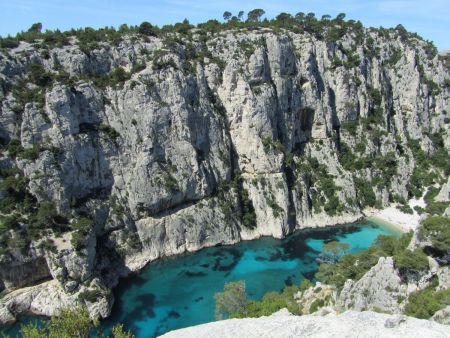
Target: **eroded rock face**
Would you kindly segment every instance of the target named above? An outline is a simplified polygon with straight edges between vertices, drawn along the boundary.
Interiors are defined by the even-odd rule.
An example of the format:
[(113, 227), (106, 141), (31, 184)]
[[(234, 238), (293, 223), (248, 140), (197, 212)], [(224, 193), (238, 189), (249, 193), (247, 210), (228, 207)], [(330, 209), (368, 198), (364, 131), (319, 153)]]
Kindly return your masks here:
[(44, 257), (39, 257), (25, 261), (4, 262), (0, 263), (0, 277), (4, 284), (4, 288), (17, 287), (21, 287), (35, 284), (36, 283), (51, 278), (50, 270)]
[(440, 201), (445, 202), (450, 201), (450, 179), (449, 177), (446, 184), (444, 184), (435, 199), (436, 201)]
[[(16, 156), (1, 150), (0, 169), (15, 168), (28, 180), (26, 188), (37, 204), (53, 201), (58, 212), (73, 221), (85, 216), (93, 220), (93, 226), (83, 238), (82, 250), (75, 250), (69, 236), (64, 244), (56, 238), (57, 253), (44, 253), (51, 273), (69, 294), (79, 292), (93, 278), (99, 278), (106, 287), (115, 286), (118, 277), (141, 268), (152, 259), (221, 244), (229, 244), (266, 235), (282, 238), (297, 229), (352, 222), (361, 217), (361, 210), (366, 204), (388, 205), (393, 197), (407, 198), (407, 187), (415, 165), (413, 145), (431, 154), (439, 148), (429, 136), (440, 132), (447, 150), (450, 143), (446, 112), (450, 111), (448, 91), (444, 84), (449, 75), (437, 56), (428, 55), (426, 42), (416, 39), (407, 43), (397, 36), (383, 37), (372, 30), (364, 30), (361, 42), (349, 32), (335, 43), (327, 43), (307, 33), (275, 32), (267, 28), (253, 31), (226, 31), (211, 35), (205, 44), (194, 30), (192, 38), (181, 36), (175, 45), (162, 38), (125, 37), (114, 47), (103, 43), (86, 54), (72, 39), (68, 46), (51, 48), (48, 59), (36, 47), (22, 41), (18, 48), (0, 52), (0, 137), (3, 144), (15, 140), (25, 149), (38, 149), (36, 155)], [(40, 64), (43, 71), (55, 75), (61, 68), (71, 77), (70, 81), (56, 80), (48, 87), (40, 89), (44, 95), (39, 102), (21, 102), (11, 89), (22, 79), (27, 79), (30, 64)], [(120, 67), (127, 71), (138, 65), (129, 77), (115, 84), (112, 79), (104, 86), (96, 85), (99, 76), (113, 72)], [(392, 65), (390, 60), (398, 49), (402, 53)], [(351, 52), (360, 62), (348, 65)], [(186, 53), (192, 47), (209, 53)], [(20, 228), (25, 230), (31, 225), (21, 220)], [(348, 166), (358, 160), (358, 169)], [(36, 90), (35, 84), (28, 84), (30, 90)], [(392, 169), (385, 173), (386, 164)]]
[(435, 322), (403, 316), (382, 314), (368, 311), (363, 312), (349, 311), (339, 315), (331, 314), (324, 316), (307, 315), (303, 316), (294, 316), (284, 309), (268, 317), (237, 319), (233, 319), (215, 322), (173, 331), (160, 336), (165, 338), (188, 337), (204, 338), (215, 337), (225, 338), (238, 337), (364, 337), (400, 337), (405, 336), (448, 337), (448, 326), (439, 324)]
[[(0, 303), (0, 319), (3, 324), (9, 324), (15, 322), (15, 316), (21, 313), (27, 312), (32, 314), (44, 316), (51, 316), (58, 313), (59, 310), (67, 308), (73, 309), (79, 306), (85, 306), (88, 310), (91, 317), (96, 319), (105, 318), (110, 315), (114, 299), (112, 295), (98, 279), (94, 279), (85, 286), (81, 287), (78, 292), (70, 293), (63, 289), (58, 281), (54, 280), (34, 286), (21, 289), (12, 292), (4, 297)], [(87, 298), (85, 294), (95, 292), (95, 297)]]
[(337, 308), (357, 310), (355, 311), (375, 310), (391, 313), (401, 313), (408, 294), (407, 289), (407, 285), (403, 283), (394, 265), (392, 257), (381, 257), (376, 265), (373, 267), (358, 281), (348, 280), (345, 284), (338, 298), (337, 304)]
[(433, 278), (437, 278), (438, 282), (437, 290), (448, 289), (448, 268), (436, 266), (434, 260), (430, 259), (430, 269), (419, 274), (411, 274), (402, 275), (395, 265), (392, 257), (381, 257), (376, 265), (374, 266), (357, 281), (348, 279), (337, 298), (336, 305), (337, 310), (345, 310), (349, 309), (359, 311), (369, 310), (390, 313), (402, 313), (408, 301), (408, 296), (412, 293), (424, 289), (432, 284)]

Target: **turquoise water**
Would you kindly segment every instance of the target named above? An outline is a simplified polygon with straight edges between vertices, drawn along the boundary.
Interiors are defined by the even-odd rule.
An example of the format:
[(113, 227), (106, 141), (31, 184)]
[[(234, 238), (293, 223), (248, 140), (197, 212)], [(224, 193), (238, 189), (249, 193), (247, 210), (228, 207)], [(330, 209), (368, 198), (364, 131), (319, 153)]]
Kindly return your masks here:
[(134, 332), (138, 338), (153, 337), (171, 330), (212, 321), (214, 320), (214, 294), (222, 290), (225, 282), (245, 280), (248, 297), (256, 300), (261, 298), (266, 292), (282, 290), (285, 285), (297, 285), (305, 278), (312, 279), (317, 269), (316, 259), (320, 252), (324, 243), (335, 240), (349, 244), (349, 252), (355, 253), (369, 247), (379, 235), (395, 235), (393, 230), (376, 226), (371, 223), (364, 223), (323, 229), (302, 231), (283, 240), (267, 238), (237, 244), (233, 246), (208, 248), (196, 253), (165, 259), (151, 264), (140, 273), (122, 280), (115, 290), (115, 303), (111, 317), (101, 324), (106, 330), (119, 322), (124, 324), (125, 328)]

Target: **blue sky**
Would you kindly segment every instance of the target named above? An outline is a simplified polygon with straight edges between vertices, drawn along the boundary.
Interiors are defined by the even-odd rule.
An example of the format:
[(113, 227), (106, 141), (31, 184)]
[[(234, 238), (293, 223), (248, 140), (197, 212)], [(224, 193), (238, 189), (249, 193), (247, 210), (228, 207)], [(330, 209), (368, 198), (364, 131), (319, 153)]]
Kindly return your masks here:
[(217, 1), (207, 0), (163, 0), (159, 1), (149, 0), (98, 0), (94, 1), (82, 0), (73, 1), (69, 0), (0, 0), (0, 35), (14, 34), (19, 31), (27, 29), (33, 22), (42, 22), (44, 29), (53, 29), (58, 28), (62, 30), (88, 26), (97, 28), (107, 26), (118, 26), (123, 23), (136, 24), (147, 21), (160, 26), (169, 23), (174, 23), (187, 18), (193, 23), (201, 22), (211, 18), (221, 19), (225, 9), (235, 14), (240, 10), (248, 11), (255, 8), (264, 8), (268, 17), (272, 17), (281, 12), (288, 12), (294, 14), (298, 12), (315, 12), (318, 18), (325, 13), (333, 16), (344, 11), (350, 19), (360, 20), (367, 26), (376, 26), (392, 27), (401, 22), (408, 30), (417, 32), (426, 39), (434, 41), (439, 50), (450, 50), (450, 0), (286, 0), (267, 0), (263, 1), (247, 0), (221, 0)]

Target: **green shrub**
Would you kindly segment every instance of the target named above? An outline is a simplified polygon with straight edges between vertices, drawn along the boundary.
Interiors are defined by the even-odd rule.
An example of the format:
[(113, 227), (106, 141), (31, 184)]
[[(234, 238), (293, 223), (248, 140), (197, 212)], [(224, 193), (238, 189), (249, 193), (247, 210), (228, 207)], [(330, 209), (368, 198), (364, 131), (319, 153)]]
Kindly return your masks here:
[(400, 49), (394, 48), (393, 52), (392, 53), (387, 61), (387, 64), (392, 67), (393, 66), (395, 66), (400, 60), (402, 56), (402, 52)]
[(20, 109), (18, 110), (22, 111), (26, 103), (35, 102), (38, 106), (43, 107), (45, 104), (45, 89), (40, 87), (34, 88), (30, 88), (26, 80), (20, 80), (12, 87), (12, 93), (14, 97), (19, 105)]
[[(242, 317), (255, 317), (268, 316), (277, 311), (281, 309), (286, 307), (286, 303), (283, 297), (279, 293), (275, 292), (269, 292), (271, 293), (266, 293), (263, 297), (261, 301), (257, 302), (258, 301), (250, 301), (246, 306), (245, 312)], [(237, 314), (233, 317), (241, 317), (240, 314)]]
[(372, 102), (374, 106), (379, 106), (382, 102), (382, 96), (380, 90), (369, 86), (367, 89), (367, 91)]
[(71, 243), (75, 251), (79, 253), (85, 248), (86, 236), (88, 236), (84, 233), (79, 231), (74, 231), (76, 232), (72, 232), (72, 234)]
[(29, 79), (30, 81), (38, 86), (43, 87), (47, 87), (51, 85), (53, 81), (53, 76), (52, 74), (45, 71), (44, 67), (40, 64), (31, 64), (29, 70)]
[(166, 172), (164, 183), (166, 190), (170, 191), (174, 191), (178, 189), (178, 183), (177, 179), (171, 174), (172, 173)]
[(405, 250), (393, 256), (395, 266), (400, 272), (403, 276), (406, 273), (420, 273), (428, 270), (429, 266), (427, 256), (423, 253), (421, 249), (417, 249), (413, 251)]
[(12, 168), (10, 169), (1, 169), (0, 174), (3, 179), (0, 183), (0, 191), (6, 193), (6, 196), (0, 199), (0, 211), (5, 214), (7, 214), (18, 211), (24, 214), (27, 214), (33, 206), (35, 202), (35, 198), (27, 191), (29, 181), (18, 168)]
[(133, 335), (131, 331), (124, 331), (123, 326), (122, 324), (118, 324), (112, 328), (112, 338), (135, 338), (134, 333)]
[(300, 283), (299, 291), (303, 291), (302, 292), (307, 290), (308, 289), (314, 285), (312, 284), (310, 280), (305, 278), (305, 279), (302, 280), (301, 285)]
[(344, 67), (347, 69), (351, 69), (359, 66), (359, 65), (361, 61), (358, 54), (356, 53), (351, 53), (347, 55), (347, 60), (344, 64)]
[(429, 92), (430, 95), (433, 96), (439, 95), (441, 93), (441, 89), (439, 85), (432, 80), (427, 80), (426, 82)]
[(131, 73), (127, 72), (121, 67), (117, 67), (109, 73), (90, 76), (88, 79), (91, 79), (96, 86), (101, 89), (104, 89), (108, 87), (117, 88), (123, 88), (123, 83), (131, 78)]
[(41, 325), (38, 326), (33, 323), (22, 325), (20, 329), (20, 336), (24, 338), (86, 338), (93, 337), (128, 338), (136, 338), (131, 332), (125, 332), (121, 323), (112, 328), (112, 335), (109, 336), (99, 328), (98, 330), (99, 321), (90, 319), (89, 313), (86, 309), (79, 307), (73, 309), (61, 309), (58, 314), (51, 317), (50, 321), (43, 321)]
[(65, 309), (61, 310), (58, 315), (52, 316), (49, 322), (44, 323), (43, 327), (37, 327), (33, 323), (21, 326), (21, 333), (24, 338), (30, 338), (47, 337), (51, 338), (56, 337), (62, 337), (67, 338), (71, 337), (88, 338), (92, 330), (98, 325), (98, 321), (93, 321), (90, 319), (88, 311), (80, 307), (73, 310)]
[(238, 281), (236, 282), (225, 283), (223, 292), (216, 293), (214, 297), (216, 302), (215, 309), (215, 315), (217, 319), (222, 319), (225, 317), (232, 317), (245, 312), (246, 307), (248, 303), (245, 288), (245, 281)]
[(409, 214), (413, 214), (413, 211), (409, 205), (405, 204), (397, 206), (398, 209), (404, 213)]
[(339, 160), (339, 161), (345, 170), (352, 171), (354, 167), (356, 161), (356, 157), (349, 146), (343, 142), (341, 142), (338, 156)]
[(240, 194), (240, 198), (242, 213), (242, 222), (244, 226), (244, 227), (252, 229), (256, 227), (256, 216), (253, 204), (246, 189), (242, 189)]
[(317, 311), (319, 309), (325, 305), (323, 304), (325, 304), (323, 299), (316, 299), (311, 305), (309, 309), (309, 313), (313, 313)]
[(46, 239), (39, 244), (38, 248), (43, 250), (47, 252), (57, 253), (57, 249), (55, 245), (53, 240), (49, 238)]
[(33, 226), (37, 228), (42, 228), (51, 227), (54, 223), (54, 222), (58, 215), (55, 204), (53, 202), (47, 201), (45, 202), (41, 202), (38, 208), (37, 213), (33, 221)]
[(22, 158), (23, 159), (33, 160), (33, 161), (39, 158), (39, 155), (41, 150), (39, 145), (38, 144), (34, 144), (31, 148), (26, 148), (24, 149), (18, 153), (18, 157)]
[(138, 32), (143, 35), (148, 36), (157, 36), (157, 31), (153, 25), (152, 25), (148, 22), (144, 22), (139, 25)]
[(268, 206), (271, 208), (273, 216), (276, 218), (278, 218), (282, 216), (284, 212), (284, 209), (278, 205), (278, 204), (273, 197), (272, 195), (271, 197), (267, 199)]
[(407, 303), (405, 309), (405, 313), (406, 315), (422, 319), (428, 319), (433, 316), (436, 312), (449, 305), (450, 305), (450, 289), (439, 291), (435, 291), (433, 287), (428, 287), (428, 288), (415, 292), (410, 295)]
[(357, 254), (349, 254), (342, 257), (337, 264), (321, 263), (315, 277), (322, 282), (326, 284), (335, 285), (341, 289), (348, 279), (358, 280), (377, 263), (380, 257), (385, 257), (397, 255), (406, 250), (406, 248), (411, 240), (412, 234), (405, 234), (399, 239), (387, 236), (379, 236), (375, 244), (368, 249)]
[(358, 178), (354, 178), (354, 181), (357, 194), (358, 201), (361, 208), (368, 206), (374, 207), (376, 204), (376, 197), (372, 187), (371, 184), (363, 179)]
[(435, 187), (430, 187), (424, 197), (424, 201), (428, 204), (434, 202), (435, 197), (439, 194), (440, 189)]
[(13, 48), (18, 47), (19, 43), (19, 41), (15, 38), (9, 36), (5, 38), (0, 37), (0, 48), (5, 48), (9, 49)]
[(92, 219), (85, 217), (81, 217), (75, 221), (70, 224), (71, 229), (74, 230), (72, 233), (71, 243), (74, 248), (76, 252), (79, 252), (85, 248), (86, 239), (88, 235), (92, 229), (94, 225), (94, 223)]
[(139, 235), (135, 232), (131, 232), (128, 236), (127, 241), (127, 243), (131, 248), (135, 249), (139, 249), (143, 246), (142, 245)]
[(78, 298), (79, 300), (88, 302), (93, 303), (97, 302), (96, 301), (104, 296), (102, 291), (100, 290), (94, 289), (96, 290), (87, 290), (80, 293), (79, 292)]
[(352, 135), (355, 135), (357, 130), (358, 124), (358, 120), (348, 120), (350, 121), (346, 121), (341, 124), (341, 130), (345, 131)]
[(109, 140), (115, 144), (117, 143), (117, 139), (120, 137), (120, 133), (118, 132), (112, 127), (106, 124), (102, 124), (104, 123), (100, 124), (98, 128), (106, 137)]
[(280, 141), (276, 140), (276, 141), (271, 138), (273, 137), (266, 137), (262, 138), (262, 143), (266, 151), (268, 151), (273, 150), (274, 152), (279, 154), (283, 153), (284, 149), (284, 148)]
[[(44, 325), (44, 328), (38, 328), (33, 324), (29, 324), (21, 327), (21, 332), (24, 338), (47, 337), (73, 337), (88, 338), (92, 329), (98, 325), (98, 322), (92, 322), (89, 317), (89, 313), (85, 309), (79, 308), (75, 310), (71, 310), (65, 309), (60, 311), (59, 315), (52, 317), (49, 322)], [(33, 332), (39, 334), (33, 336)]]
[(435, 215), (439, 216), (444, 214), (445, 210), (450, 206), (450, 203), (448, 202), (430, 202), (426, 205), (425, 212), (430, 214), (431, 215)]
[(5, 191), (13, 195), (20, 195), (24, 193), (28, 185), (28, 179), (19, 172), (15, 170), (6, 170), (2, 171), (3, 180), (0, 183), (0, 191)]
[(70, 224), (72, 225), (70, 225), (73, 230), (79, 231), (85, 234), (87, 234), (92, 228), (94, 224), (93, 220), (89, 218), (85, 217), (80, 217), (82, 218), (79, 218), (75, 221)]
[[(445, 178), (450, 174), (450, 161), (447, 160), (449, 155), (443, 144), (442, 136), (438, 134), (433, 134), (429, 135), (435, 148), (434, 153), (425, 153), (421, 148), (419, 140), (415, 140), (409, 139), (409, 146), (413, 153), (414, 159), (416, 163), (408, 184), (408, 191), (416, 197), (421, 197), (423, 192), (424, 187), (430, 186), (439, 181), (439, 174), (437, 174), (435, 170), (429, 170), (432, 168), (438, 168), (442, 170)], [(434, 196), (428, 195), (427, 198), (429, 202)], [(430, 193), (435, 193), (432, 188)]]
[(419, 229), (419, 235), (421, 239), (427, 239), (431, 240), (433, 248), (437, 250), (443, 254), (450, 252), (450, 218), (441, 216), (432, 216), (423, 221)]
[(23, 151), (23, 148), (20, 141), (21, 140), (13, 139), (6, 145), (5, 149), (8, 154), (8, 156), (13, 158)]
[(178, 67), (173, 58), (169, 58), (165, 60), (161, 59), (163, 55), (158, 55), (156, 56), (155, 56), (152, 62), (152, 69), (156, 71), (160, 71), (165, 69), (170, 68), (178, 69)]
[(281, 309), (286, 308), (293, 314), (300, 314), (301, 312), (300, 306), (297, 303), (294, 298), (294, 294), (296, 294), (299, 290), (296, 286), (289, 286), (285, 287), (281, 293), (275, 292), (270, 292), (266, 293), (260, 301), (248, 301), (243, 311), (234, 313), (232, 317), (236, 318), (268, 316)]
[(1, 215), (0, 218), (0, 234), (4, 234), (3, 233), (12, 229), (16, 226), (17, 226), (19, 217), (17, 215), (13, 214), (14, 215), (9, 215), (5, 216)]

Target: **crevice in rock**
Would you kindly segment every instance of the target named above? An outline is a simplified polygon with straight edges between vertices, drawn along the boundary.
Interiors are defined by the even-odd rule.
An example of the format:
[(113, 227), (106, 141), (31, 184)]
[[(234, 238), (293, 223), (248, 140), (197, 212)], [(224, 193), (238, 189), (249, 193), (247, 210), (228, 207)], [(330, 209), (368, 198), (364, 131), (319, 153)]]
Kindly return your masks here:
[(286, 181), (288, 189), (288, 215), (287, 220), (289, 228), (289, 233), (291, 233), (295, 230), (296, 224), (296, 211), (294, 203), (293, 192), (294, 187), (295, 183), (295, 176), (293, 170), (290, 166), (284, 166), (283, 170), (286, 177)]
[(329, 102), (328, 102), (331, 109), (331, 118), (333, 130), (334, 129), (341, 124), (340, 123), (337, 113), (336, 106), (336, 96), (334, 91), (332, 88), (328, 87)]

